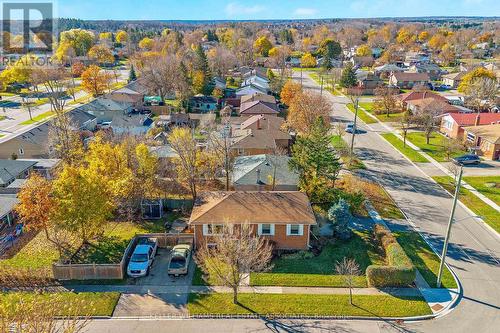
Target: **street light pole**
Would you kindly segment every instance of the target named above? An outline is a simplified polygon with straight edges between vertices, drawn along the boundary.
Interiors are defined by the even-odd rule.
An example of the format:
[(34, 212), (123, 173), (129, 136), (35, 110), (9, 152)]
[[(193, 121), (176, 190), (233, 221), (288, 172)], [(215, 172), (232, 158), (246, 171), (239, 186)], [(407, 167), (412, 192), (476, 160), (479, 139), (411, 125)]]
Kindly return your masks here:
[(354, 102), (355, 114), (353, 125), (353, 128), (351, 136), (350, 155), (351, 158), (350, 161), (352, 160), (354, 144), (355, 135), (357, 130), (357, 122), (358, 104), (359, 100), (357, 97)]
[(458, 180), (456, 185), (451, 212), (447, 228), (446, 235), (444, 243), (438, 275), (436, 284), (437, 288), (441, 288), (441, 281), (445, 263), (445, 257), (446, 259), (448, 245), (451, 232), (451, 229), (454, 218), (455, 211), (458, 199), (460, 189), (463, 170), (463, 166), (461, 166), (460, 169)]

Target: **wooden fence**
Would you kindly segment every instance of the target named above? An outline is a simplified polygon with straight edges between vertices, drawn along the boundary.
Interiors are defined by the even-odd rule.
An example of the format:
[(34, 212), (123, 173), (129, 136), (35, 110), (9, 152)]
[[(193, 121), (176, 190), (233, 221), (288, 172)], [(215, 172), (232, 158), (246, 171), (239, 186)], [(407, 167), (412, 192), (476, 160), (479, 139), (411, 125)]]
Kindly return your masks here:
[(122, 279), (126, 277), (126, 268), (131, 255), (135, 246), (140, 238), (157, 238), (158, 242), (158, 247), (163, 248), (168, 248), (178, 244), (193, 244), (193, 234), (174, 234), (159, 233), (155, 234), (140, 234), (135, 236), (129, 243), (119, 263), (109, 264), (97, 264), (93, 263), (89, 264), (55, 263), (52, 266), (53, 275), (56, 280), (97, 280)]

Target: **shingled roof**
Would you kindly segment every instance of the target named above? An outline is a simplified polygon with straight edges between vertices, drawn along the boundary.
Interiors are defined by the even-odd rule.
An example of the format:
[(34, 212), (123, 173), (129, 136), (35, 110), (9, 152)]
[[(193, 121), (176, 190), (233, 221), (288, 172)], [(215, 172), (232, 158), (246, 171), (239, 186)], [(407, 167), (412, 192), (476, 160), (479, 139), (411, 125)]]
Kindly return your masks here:
[(245, 223), (256, 224), (264, 223), (271, 224), (303, 224), (312, 225), (316, 224), (315, 217), (309, 201), (306, 194), (297, 191), (283, 192), (276, 191), (268, 192), (240, 191), (232, 192), (205, 192), (199, 195), (195, 201), (189, 223), (193, 225), (229, 223), (232, 224), (241, 224)]

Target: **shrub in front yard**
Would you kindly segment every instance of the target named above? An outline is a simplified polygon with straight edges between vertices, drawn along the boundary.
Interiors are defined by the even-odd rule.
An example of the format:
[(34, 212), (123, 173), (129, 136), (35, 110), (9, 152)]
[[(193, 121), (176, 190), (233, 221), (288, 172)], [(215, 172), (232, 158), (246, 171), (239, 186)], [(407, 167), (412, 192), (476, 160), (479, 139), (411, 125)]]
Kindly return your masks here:
[(385, 252), (387, 265), (370, 265), (366, 270), (368, 285), (372, 287), (389, 287), (408, 286), (415, 280), (416, 272), (414, 265), (390, 231), (383, 226), (378, 224), (374, 225), (374, 235)]

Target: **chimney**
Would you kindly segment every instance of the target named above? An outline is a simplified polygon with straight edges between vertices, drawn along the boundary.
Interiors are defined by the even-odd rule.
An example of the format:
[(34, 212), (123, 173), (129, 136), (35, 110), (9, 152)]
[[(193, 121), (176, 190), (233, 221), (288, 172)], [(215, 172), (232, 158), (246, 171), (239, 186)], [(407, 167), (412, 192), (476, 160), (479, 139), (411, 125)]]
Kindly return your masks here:
[(480, 113), (477, 113), (475, 120), (474, 126), (479, 126), (480, 122)]
[(261, 171), (262, 170), (258, 169), (256, 171), (257, 176), (257, 180), (256, 182), (259, 186), (261, 183)]

